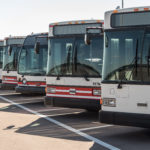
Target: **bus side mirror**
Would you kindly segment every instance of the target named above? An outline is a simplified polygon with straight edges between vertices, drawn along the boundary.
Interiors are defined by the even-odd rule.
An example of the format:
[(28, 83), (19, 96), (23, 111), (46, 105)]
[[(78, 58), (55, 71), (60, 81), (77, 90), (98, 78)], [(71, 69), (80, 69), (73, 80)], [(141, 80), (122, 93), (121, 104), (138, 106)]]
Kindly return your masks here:
[(11, 56), (12, 51), (12, 47), (10, 46), (8, 46), (8, 55)]
[(40, 50), (40, 42), (36, 42), (35, 45), (34, 49), (36, 54), (39, 54)]
[(86, 45), (90, 45), (91, 41), (90, 40), (90, 36), (87, 32), (84, 37), (84, 41)]

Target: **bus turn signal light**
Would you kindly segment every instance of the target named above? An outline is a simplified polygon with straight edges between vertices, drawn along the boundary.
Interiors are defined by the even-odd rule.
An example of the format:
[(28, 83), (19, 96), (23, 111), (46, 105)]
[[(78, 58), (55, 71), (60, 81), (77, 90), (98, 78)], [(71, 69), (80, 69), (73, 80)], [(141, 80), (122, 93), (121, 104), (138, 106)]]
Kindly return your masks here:
[(100, 100), (100, 105), (102, 105), (103, 104), (102, 97)]

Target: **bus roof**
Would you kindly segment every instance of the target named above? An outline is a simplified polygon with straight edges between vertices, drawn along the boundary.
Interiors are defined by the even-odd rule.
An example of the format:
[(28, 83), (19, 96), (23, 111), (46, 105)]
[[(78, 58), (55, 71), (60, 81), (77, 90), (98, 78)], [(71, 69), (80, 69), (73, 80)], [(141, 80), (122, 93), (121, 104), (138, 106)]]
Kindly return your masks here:
[(13, 36), (11, 37), (6, 37), (4, 40), (4, 46), (13, 45), (22, 45), (24, 41), (25, 37), (26, 36)]
[(4, 46), (4, 41), (2, 40), (0, 40), (0, 47)]
[(63, 22), (51, 23), (49, 26), (49, 35), (50, 37), (55, 36), (65, 35), (84, 34), (86, 33), (86, 28), (90, 27), (92, 26), (89, 26), (90, 24), (94, 26), (91, 27), (102, 27), (103, 28), (104, 21), (102, 20), (76, 20), (72, 21), (67, 21)]
[(127, 13), (142, 12), (149, 12), (150, 10), (150, 6), (144, 6), (146, 7), (142, 6), (144, 7), (135, 7), (122, 9), (118, 9), (105, 12), (105, 22), (104, 29), (112, 29), (111, 24), (111, 18), (112, 14)]
[(35, 44), (35, 43), (37, 40), (40, 41), (40, 44), (43, 45), (47, 44), (47, 40), (46, 37), (48, 37), (48, 33), (46, 32), (44, 33), (38, 33), (29, 35), (26, 37), (23, 45), (30, 45), (30, 46)]
[(91, 19), (93, 20), (74, 20), (70, 21), (58, 22), (52, 23), (48, 26), (52, 27), (50, 26), (61, 25), (66, 25), (75, 24), (79, 24), (92, 23), (99, 23), (104, 24), (104, 20), (95, 20)]

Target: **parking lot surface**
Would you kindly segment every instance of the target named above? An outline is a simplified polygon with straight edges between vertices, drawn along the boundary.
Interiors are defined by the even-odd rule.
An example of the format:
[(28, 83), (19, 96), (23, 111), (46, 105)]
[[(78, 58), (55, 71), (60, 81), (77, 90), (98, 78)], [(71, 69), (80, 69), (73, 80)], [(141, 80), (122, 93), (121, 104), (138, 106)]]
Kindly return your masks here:
[(106, 150), (110, 149), (117, 150), (149, 150), (150, 144), (150, 130), (146, 129), (130, 127), (109, 125), (105, 124), (99, 123), (98, 118), (98, 113), (94, 112), (87, 112), (86, 110), (78, 109), (65, 108), (51, 107), (45, 107), (43, 103), (44, 96), (38, 95), (23, 95), (16, 93), (13, 91), (8, 91), (0, 90), (0, 150), (25, 150), (29, 149), (36, 150), (85, 150)]

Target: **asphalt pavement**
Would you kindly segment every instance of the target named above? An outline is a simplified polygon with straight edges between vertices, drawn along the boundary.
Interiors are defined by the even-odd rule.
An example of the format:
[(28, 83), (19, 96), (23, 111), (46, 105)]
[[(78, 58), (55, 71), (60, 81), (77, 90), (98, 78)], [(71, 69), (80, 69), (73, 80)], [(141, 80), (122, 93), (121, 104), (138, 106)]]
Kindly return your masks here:
[(89, 112), (83, 109), (78, 109), (54, 107), (45, 107), (43, 102), (44, 96), (38, 95), (22, 95), (13, 91), (5, 90), (0, 90), (0, 150), (25, 150), (29, 149), (34, 150), (94, 150), (106, 150), (110, 149), (115, 150), (150, 150), (150, 130), (141, 128), (118, 126), (103, 124), (98, 121), (98, 112)]

